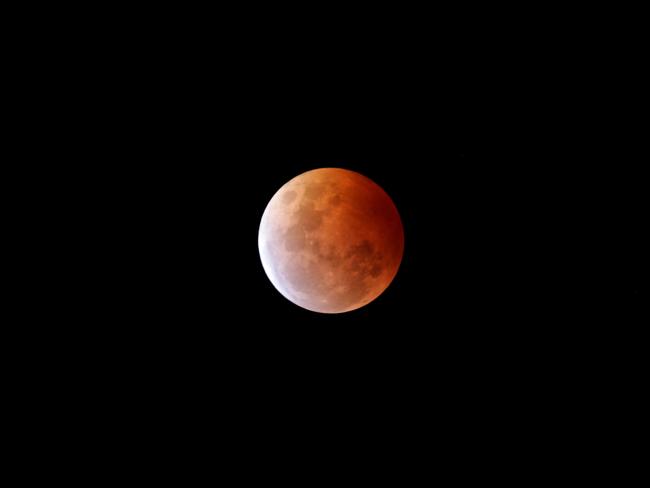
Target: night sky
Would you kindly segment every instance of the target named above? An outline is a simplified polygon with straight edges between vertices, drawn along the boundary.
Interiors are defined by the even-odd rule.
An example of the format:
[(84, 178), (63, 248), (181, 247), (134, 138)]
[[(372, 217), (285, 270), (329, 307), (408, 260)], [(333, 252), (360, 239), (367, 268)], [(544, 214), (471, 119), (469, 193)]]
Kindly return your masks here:
[[(444, 32), (422, 25), (381, 34), (376, 43), (350, 29), (306, 42), (279, 35), (269, 42), (222, 34), (211, 27), (186, 29), (183, 43), (175, 37), (144, 54), (127, 47), (129, 67), (110, 80), (95, 112), (105, 114), (105, 129), (84, 140), (102, 159), (95, 166), (103, 193), (100, 221), (113, 232), (101, 231), (101, 266), (102, 291), (84, 305), (100, 319), (84, 349), (90, 358), (104, 358), (104, 379), (119, 382), (121, 395), (178, 410), (193, 429), (216, 429), (208, 419), (237, 426), (239, 443), (263, 433), (263, 449), (273, 449), (273, 440), (292, 432), (299, 439), (354, 434), (377, 443), (415, 431), (461, 444), (466, 436), (495, 437), (503, 425), (549, 430), (586, 389), (620, 381), (611, 375), (613, 363), (623, 371), (637, 368), (638, 354), (628, 353), (648, 315), (646, 182), (642, 176), (643, 155), (630, 144), (642, 134), (612, 124), (603, 105), (594, 104), (585, 87), (538, 69), (535, 47), (497, 57), (507, 43), (486, 44), (452, 29)], [(390, 287), (369, 305), (345, 314), (319, 314), (302, 309), (282, 297), (264, 274), (257, 248), (258, 225), (268, 201), (282, 184), (302, 172), (327, 165), (358, 171), (380, 185), (392, 198), (404, 223), (405, 247), (402, 265)]]

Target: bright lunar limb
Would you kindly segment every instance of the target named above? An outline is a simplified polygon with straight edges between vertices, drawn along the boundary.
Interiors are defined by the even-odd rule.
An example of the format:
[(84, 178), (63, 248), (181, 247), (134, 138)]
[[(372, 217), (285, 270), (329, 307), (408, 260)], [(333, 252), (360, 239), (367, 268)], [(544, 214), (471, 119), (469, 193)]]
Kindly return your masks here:
[(298, 175), (280, 188), (267, 205), (260, 224), (258, 239), (259, 252), (265, 272), (277, 290), (290, 301), (308, 310), (325, 313), (339, 313), (354, 310), (371, 302), (387, 288), (397, 273), (404, 251), (404, 237), (402, 224), (397, 209), (388, 195), (375, 183), (359, 173), (339, 168), (320, 168)]

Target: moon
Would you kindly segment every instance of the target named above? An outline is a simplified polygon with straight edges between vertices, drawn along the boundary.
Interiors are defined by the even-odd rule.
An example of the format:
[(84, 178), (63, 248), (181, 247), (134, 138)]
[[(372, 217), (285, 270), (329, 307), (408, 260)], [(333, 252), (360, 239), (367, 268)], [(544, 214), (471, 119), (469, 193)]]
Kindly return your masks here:
[(275, 288), (286, 298), (302, 308), (321, 313), (341, 313), (357, 309), (371, 302), (384, 292), (396, 275), (402, 259), (404, 247), (404, 232), (399, 214), (390, 197), (372, 180), (356, 172), (339, 168), (320, 168), (300, 174), (283, 185), (270, 200), (263, 214), (259, 228), (258, 245), (263, 268)]

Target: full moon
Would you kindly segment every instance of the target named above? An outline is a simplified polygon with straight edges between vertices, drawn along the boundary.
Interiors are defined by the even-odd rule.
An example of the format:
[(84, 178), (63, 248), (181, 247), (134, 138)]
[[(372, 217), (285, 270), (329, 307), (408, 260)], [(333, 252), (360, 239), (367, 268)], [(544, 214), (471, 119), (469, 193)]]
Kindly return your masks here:
[(299, 306), (312, 311), (324, 313), (341, 313), (357, 309), (376, 299), (389, 285), (397, 273), (404, 251), (404, 235), (401, 219), (390, 197), (375, 183), (359, 173), (339, 168), (320, 168), (300, 174), (283, 185), (270, 200), (262, 216), (258, 237), (259, 251), (264, 270), (275, 288), (287, 299)]

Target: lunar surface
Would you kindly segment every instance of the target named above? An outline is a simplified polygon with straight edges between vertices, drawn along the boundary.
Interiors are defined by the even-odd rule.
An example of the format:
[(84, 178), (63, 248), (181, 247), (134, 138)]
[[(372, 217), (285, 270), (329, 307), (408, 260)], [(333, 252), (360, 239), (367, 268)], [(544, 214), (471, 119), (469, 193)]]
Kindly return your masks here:
[(259, 230), (258, 243), (261, 260), (266, 274), (277, 290), (290, 301), (306, 309), (323, 313), (339, 313), (354, 310), (371, 302), (387, 288), (397, 273), (403, 255), (404, 243), (403, 227), (397, 209), (388, 195), (375, 183), (359, 173), (337, 168), (321, 168), (298, 175), (280, 188), (270, 201), (263, 214)]

